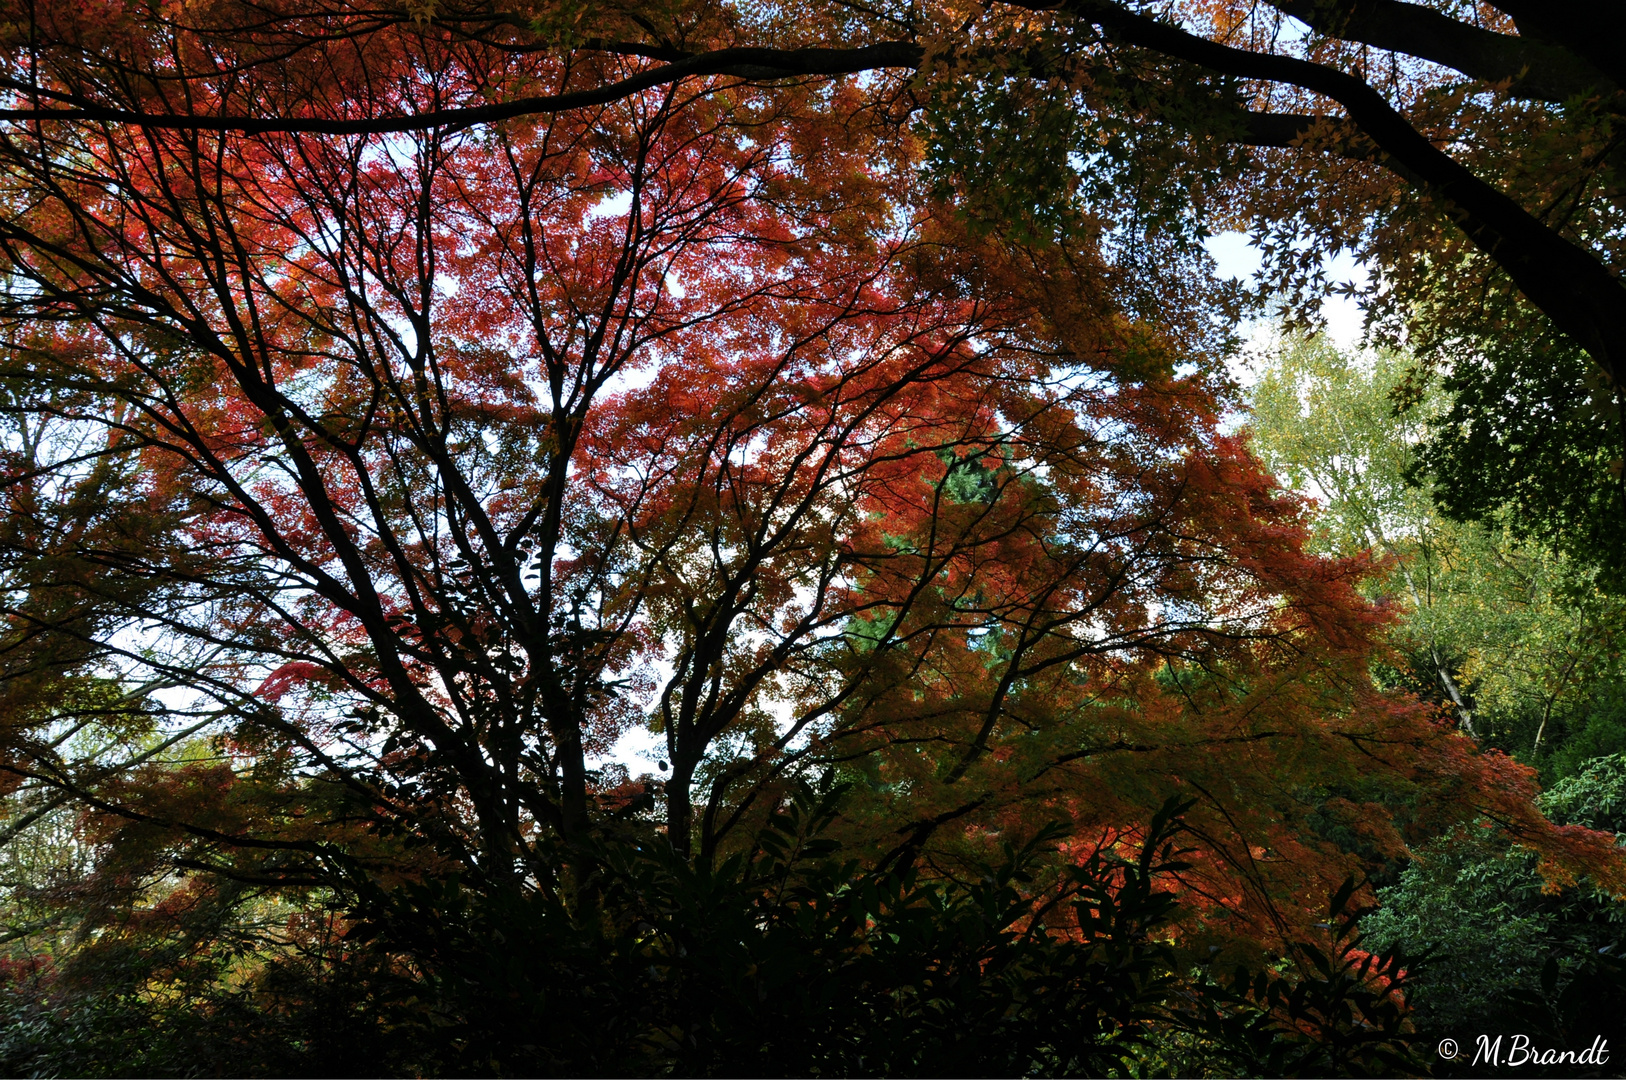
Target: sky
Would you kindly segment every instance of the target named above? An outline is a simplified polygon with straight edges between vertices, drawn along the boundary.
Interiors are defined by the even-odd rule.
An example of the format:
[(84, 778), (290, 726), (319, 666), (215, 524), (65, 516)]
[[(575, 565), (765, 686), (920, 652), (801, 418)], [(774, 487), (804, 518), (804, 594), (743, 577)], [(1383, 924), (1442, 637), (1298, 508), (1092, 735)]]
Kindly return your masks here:
[[(1249, 283), (1260, 267), (1259, 252), (1250, 245), (1248, 233), (1232, 231), (1215, 234), (1205, 244), (1216, 263), (1220, 278), (1239, 278)], [(1326, 322), (1326, 332), (1338, 348), (1352, 352), (1358, 350), (1362, 332), (1362, 314), (1356, 301), (1349, 296), (1327, 296), (1322, 302), (1322, 312)], [(1329, 278), (1335, 281), (1364, 284), (1368, 276), (1366, 268), (1345, 252), (1326, 261)], [(1273, 331), (1271, 320), (1260, 319), (1245, 325), (1243, 333), (1253, 349), (1268, 347)], [(1245, 368), (1245, 357), (1233, 371), (1246, 386), (1253, 380)]]

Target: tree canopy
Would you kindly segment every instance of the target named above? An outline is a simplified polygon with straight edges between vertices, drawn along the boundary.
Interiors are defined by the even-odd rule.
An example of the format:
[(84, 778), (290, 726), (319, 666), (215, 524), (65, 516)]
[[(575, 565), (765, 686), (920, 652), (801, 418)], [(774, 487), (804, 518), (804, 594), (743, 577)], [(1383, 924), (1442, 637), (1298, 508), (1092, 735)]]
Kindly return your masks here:
[[(11, 96), (2, 115), (22, 125), (137, 124), (144, 130), (345, 135), (448, 131), (624, 101), (660, 86), (697, 94), (725, 86), (846, 85), (879, 116), (926, 126), (937, 182), (969, 190), (983, 215), (1053, 227), (1082, 205), (1111, 220), (1120, 257), (1159, 277), (1180, 243), (1216, 227), (1247, 226), (1265, 247), (1269, 289), (1303, 311), (1326, 284), (1318, 252), (1350, 249), (1381, 270), (1366, 298), (1385, 333), (1427, 343), (1426, 363), (1453, 369), (1480, 417), (1509, 382), (1526, 387), (1521, 402), (1590, 397), (1591, 414), (1572, 436), (1603, 455), (1580, 472), (1551, 470), (1552, 451), (1503, 444), (1525, 486), (1558, 486), (1545, 520), (1607, 564), (1623, 565), (1613, 536), (1626, 509), (1620, 358), (1626, 351), (1618, 267), (1621, 71), (1603, 43), (1622, 29), (1613, 5), (1569, 0), (1559, 4), (1296, 0), (1259, 4), (1080, 2), (1058, 4), (711, 4), (437, 3), (428, 5), (208, 4), (172, 10), (61, 4), (8, 16), (17, 63), (3, 81)], [(1480, 445), (1446, 444), (1457, 512), (1474, 514), (1500, 478)], [(1503, 490), (1494, 499), (1532, 504), (1530, 497)]]
[[(1626, 890), (1613, 833), (1543, 816), (1533, 770), (1466, 738), (1430, 703), (1374, 680), (1400, 613), (1373, 593), (1369, 552), (1317, 547), (1312, 505), (1279, 483), (1228, 419), (1230, 326), (1246, 298), (1213, 276), (1197, 241), (1214, 225), (1261, 221), (1280, 285), (1304, 284), (1326, 246), (1354, 245), (1389, 274), (1374, 302), (1462, 352), (1450, 375), (1533, 370), (1479, 347), (1501, 325), (1564, 338), (1598, 367), (1589, 466), (1608, 474), (1624, 338), (1612, 271), (1613, 62), (1500, 8), (1421, 16), (1408, 4), (1142, 11), (1114, 3), (969, 8), (243, 4), (63, 4), (7, 11), (0, 119), (0, 584), (6, 840), (42, 838), (17, 868), (11, 934), (65, 934), (93, 958), (162, 938), (189, 957), (236, 934), (326, 957), (376, 941), (373, 989), (416, 977), (485, 990), (460, 1006), (467, 1021), (515, 985), (516, 1017), (572, 980), (467, 949), (481, 934), (513, 933), (513, 958), (603, 948), (636, 981), (702, 947), (678, 916), (717, 896), (717, 939), (779, 927), (865, 953), (869, 921), (936, 910), (987, 949), (945, 953), (935, 930), (912, 939), (979, 994), (1003, 963), (1079, 992), (1106, 965), (1127, 980), (1081, 1039), (1134, 1028), (1156, 964), (1295, 955), (1362, 1006), (1373, 1043), (1397, 1033), (1386, 966), (1357, 954), (1343, 911), (1414, 844), (1481, 819), (1530, 852), (1546, 882)], [(1258, 975), (1190, 1000), (1265, 1002), (1269, 1038), (1324, 1023), (1337, 1061), (1354, 1014)], [(1599, 559), (1613, 502), (1558, 499), (1568, 537)], [(1474, 471), (1472, 424), (1437, 430), (1435, 471)], [(634, 729), (662, 740), (658, 773), (632, 776), (613, 750)], [(1563, 211), (1536, 210), (1557, 163), (1574, 166)], [(1350, 42), (1463, 66), (1471, 85)], [(1525, 118), (1518, 168), (1499, 161), (1513, 115)], [(629, 985), (613, 979), (584, 996), (584, 1017)], [(712, 1022), (679, 1010), (674, 1047)], [(1389, 396), (1419, 409), (1423, 369)], [(1222, 1005), (1189, 1028), (1231, 1032)], [(542, 1060), (504, 1043), (508, 1071)], [(1120, 951), (1047, 953), (1067, 941)], [(1152, 925), (1186, 952), (1157, 953)]]

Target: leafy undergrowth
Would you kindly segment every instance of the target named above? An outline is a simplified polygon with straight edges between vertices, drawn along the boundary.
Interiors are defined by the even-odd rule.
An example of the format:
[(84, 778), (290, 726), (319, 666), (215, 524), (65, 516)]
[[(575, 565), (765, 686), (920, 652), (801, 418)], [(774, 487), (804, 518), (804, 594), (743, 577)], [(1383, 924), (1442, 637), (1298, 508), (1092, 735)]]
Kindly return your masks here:
[(0, 1069), (10, 1075), (1192, 1075), (1354, 1075), (1422, 1072), (1409, 1046), (1399, 961), (1363, 953), (1347, 886), (1332, 898), (1326, 942), (1296, 944), (1268, 969), (1192, 964), (1169, 930), (1177, 903), (1165, 880), (1181, 870), (1182, 804), (1165, 804), (1136, 859), (1102, 853), (1040, 886), (1055, 829), (1003, 850), (1003, 859), (959, 880), (928, 880), (910, 866), (861, 867), (827, 837), (842, 788), (802, 786), (761, 832), (753, 849), (704, 870), (657, 845), (603, 844), (591, 852), (571, 901), (538, 892), (495, 894), (452, 879), (374, 894), (364, 916), (325, 948), (275, 957), (226, 990), (225, 956), (192, 955), (163, 970), (118, 967), (118, 955), (88, 947), (62, 968), (8, 969)]

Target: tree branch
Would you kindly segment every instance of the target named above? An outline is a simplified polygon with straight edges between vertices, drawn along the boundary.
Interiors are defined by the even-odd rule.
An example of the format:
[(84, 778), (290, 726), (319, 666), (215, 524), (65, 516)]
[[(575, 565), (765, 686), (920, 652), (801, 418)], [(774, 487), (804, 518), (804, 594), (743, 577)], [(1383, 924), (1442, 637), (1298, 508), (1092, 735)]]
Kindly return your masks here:
[(1401, 162), (1380, 152), (1358, 127), (1337, 116), (1244, 112), (1239, 119), (1242, 130), (1230, 139), (1237, 144), (1271, 148), (1314, 150), (1353, 160), (1380, 164), (1410, 183), (1421, 183), (1421, 178)]
[[(333, 118), (155, 113), (104, 106), (78, 95), (56, 95), (70, 104), (60, 107), (0, 109), (0, 122), (92, 122), (171, 130), (234, 132), (250, 134), (301, 133), (332, 135), (386, 134), (440, 128), (451, 129), (608, 104), (652, 88), (696, 76), (725, 75), (749, 81), (769, 81), (805, 77), (832, 77), (876, 70), (918, 68), (924, 55), (921, 47), (907, 42), (885, 42), (857, 48), (815, 48), (792, 50), (741, 47), (716, 50), (646, 70), (630, 77), (589, 90), (526, 97), (487, 105), (439, 110), (427, 113), (343, 120)], [(12, 89), (27, 92), (27, 88), (6, 80)]]
[(1560, 46), (1575, 55), (1585, 58), (1609, 76), (1617, 86), (1626, 86), (1626, 51), (1622, 51), (1622, 41), (1626, 39), (1626, 7), (1617, 0), (1492, 0), (1493, 5), (1513, 18), (1521, 37)]
[(1398, 0), (1267, 0), (1273, 7), (1306, 24), (1319, 34), (1406, 54), (1450, 67), (1475, 79), (1491, 83), (1507, 83), (1512, 94), (1556, 103), (1589, 92), (1613, 93), (1619, 89), (1619, 81), (1572, 49), (1526, 37), (1501, 34), (1453, 19), (1432, 9)]
[(1124, 42), (1225, 75), (1297, 86), (1342, 104), (1350, 122), (1375, 143), (1386, 165), (1391, 161), (1415, 176), (1414, 184), (1446, 204), (1446, 211), (1471, 242), (1507, 272), (1524, 295), (1595, 359), (1615, 385), (1626, 385), (1626, 288), (1592, 253), (1573, 244), (1432, 143), (1370, 85), (1357, 76), (1310, 61), (1231, 47), (1135, 12), (1109, 0), (1069, 0), (1060, 10), (1099, 26)]

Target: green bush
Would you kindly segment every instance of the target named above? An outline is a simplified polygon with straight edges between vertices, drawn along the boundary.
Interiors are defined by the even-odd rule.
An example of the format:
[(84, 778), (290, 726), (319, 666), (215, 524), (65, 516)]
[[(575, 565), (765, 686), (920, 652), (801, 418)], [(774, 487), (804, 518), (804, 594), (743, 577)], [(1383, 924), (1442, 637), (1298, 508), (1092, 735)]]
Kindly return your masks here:
[[(1544, 890), (1535, 855), (1504, 839), (1488, 827), (1460, 832), (1424, 848), (1394, 886), (1380, 891), (1381, 908), (1363, 921), (1368, 941), (1379, 950), (1397, 950), (1428, 956), (1428, 963), (1413, 977), (1408, 996), (1423, 1043), (1449, 1035), (1465, 1046), (1478, 1034), (1527, 1034), (1545, 1046), (1583, 1050), (1600, 1034), (1617, 1047), (1626, 1045), (1626, 976), (1617, 955), (1626, 932), (1626, 906), (1585, 882), (1556, 894)], [(1626, 833), (1626, 754), (1595, 759), (1577, 775), (1561, 781), (1541, 797), (1542, 810), (1555, 822)]]

